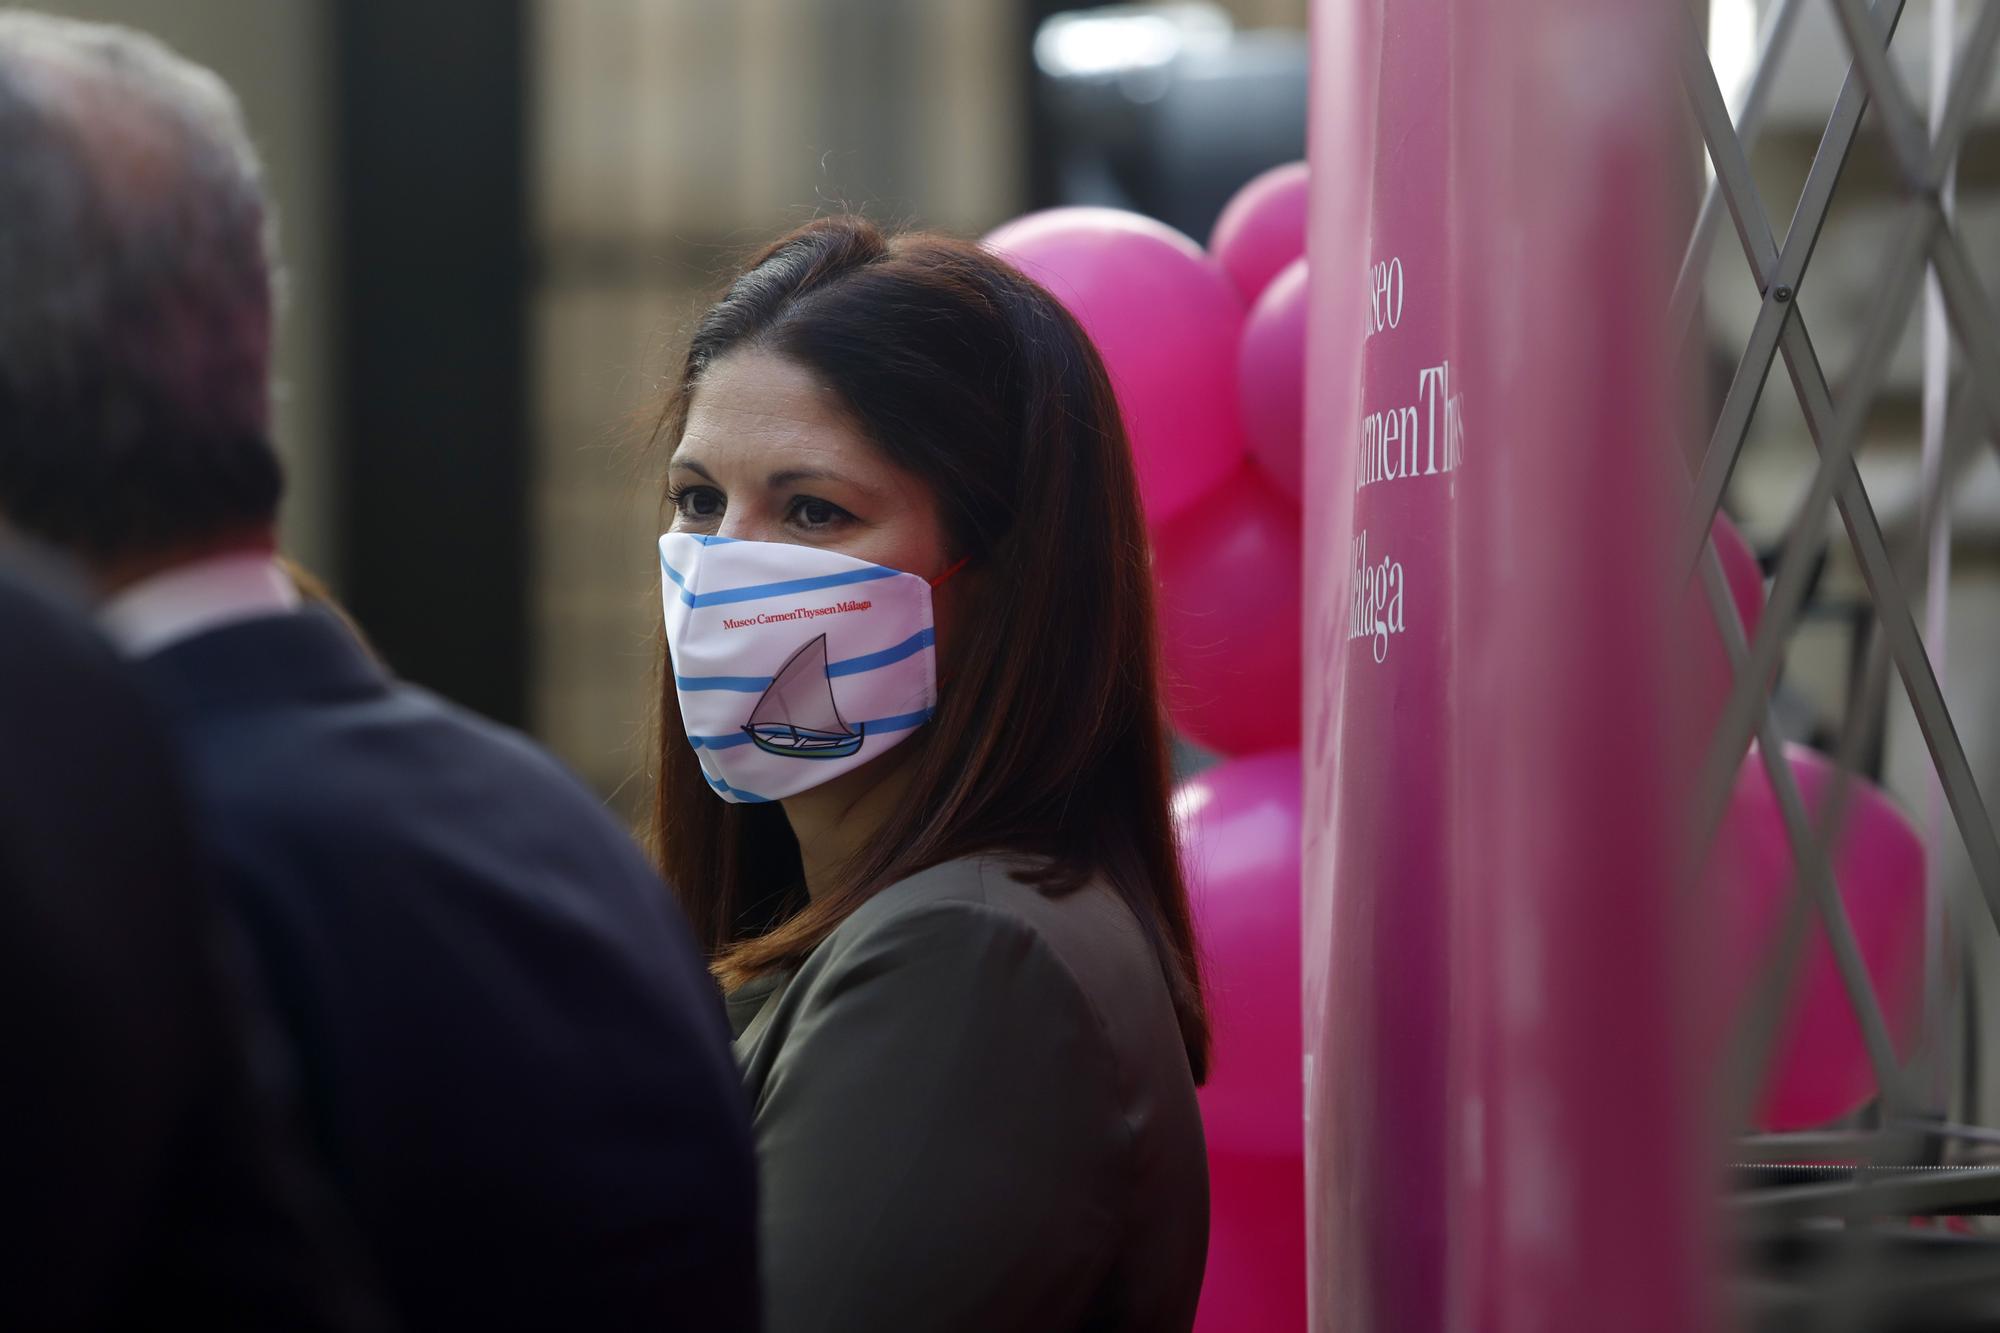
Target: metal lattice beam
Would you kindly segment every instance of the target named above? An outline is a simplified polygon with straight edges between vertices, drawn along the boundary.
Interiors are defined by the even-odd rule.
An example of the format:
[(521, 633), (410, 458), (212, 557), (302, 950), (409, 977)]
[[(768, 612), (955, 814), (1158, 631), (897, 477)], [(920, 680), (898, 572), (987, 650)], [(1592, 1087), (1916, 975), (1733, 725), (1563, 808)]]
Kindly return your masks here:
[[(1746, 146), (1756, 124), (1733, 125), (1699, 30), (1690, 19), (1678, 54), (1691, 110), (1715, 171), (1675, 286), (1669, 313), (1675, 337), (1683, 338), (1695, 310), (1718, 203), (1726, 207), (1763, 300), (1693, 485), (1675, 565), (1700, 579), (1736, 676), (1703, 771), (1696, 827), (1705, 848), (1719, 826), (1744, 747), (1755, 733), (1799, 868), (1774, 959), (1757, 987), (1732, 1059), (1728, 1110), (1741, 1124), (1773, 1042), (1804, 941), (1808, 906), (1818, 909), (1888, 1112), (1901, 1103), (1900, 1075), (1892, 1043), (1831, 871), (1831, 849), (1840, 832), (1852, 774), (1879, 718), (1847, 727), (1833, 787), (1809, 820), (1765, 707), (1767, 689), (1800, 618), (1829, 503), (1838, 507), (1882, 630), (1871, 642), (1861, 698), (1872, 697), (1894, 662), (1994, 919), (2000, 923), (2000, 848), (1919, 630), (1897, 566), (1920, 564), (1937, 495), (1921, 509), (1915, 562), (1894, 559), (1854, 462), (1855, 449), (1929, 260), (1971, 365), (2000, 371), (2000, 324), (1937, 197), (2000, 49), (2000, 3), (1985, 6), (1932, 138), (1888, 62), (1887, 47), (1905, 7), (1903, 0), (1832, 0), (1852, 60), (1781, 247), (1758, 195)], [(1837, 405), (1821, 368), (1798, 297), (1838, 180), (1872, 96), (1909, 196), (1885, 265), (1882, 294)], [(1758, 634), (1747, 644), (1708, 537), (1775, 359), (1781, 354), (1820, 458), (1807, 495), (1791, 517)], [(1748, 102), (1760, 109), (1798, 8), (1788, 1), (1772, 12)], [(2000, 428), (2000, 374), (1969, 376), (1991, 424)], [(1941, 489), (1956, 459), (1932, 480)]]

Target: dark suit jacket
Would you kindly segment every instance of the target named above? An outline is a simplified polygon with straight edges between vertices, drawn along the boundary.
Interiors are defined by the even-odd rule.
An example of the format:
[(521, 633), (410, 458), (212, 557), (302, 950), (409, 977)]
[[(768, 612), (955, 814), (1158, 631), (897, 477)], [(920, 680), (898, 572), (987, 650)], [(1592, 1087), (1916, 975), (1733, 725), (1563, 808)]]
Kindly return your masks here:
[(990, 857), (948, 863), (886, 888), (857, 910), (792, 973), (753, 982), (730, 996), (764, 1175), (764, 1249), (769, 1333), (1065, 1333), (1081, 1329), (1182, 1333), (1191, 1326), (1204, 1268), (1208, 1221), (1206, 1158), (1194, 1086), (1159, 959), (1129, 908), (1103, 883), (1053, 898), (1013, 877), (1014, 861)]
[(337, 1208), (278, 1104), (283, 1080), (261, 1077), (251, 1057), (239, 979), (227, 966), (222, 916), (205, 892), (167, 743), (138, 686), (76, 610), (7, 571), (0, 571), (0, 1174), (6, 1244), (0, 1247), (0, 1328), (26, 1330), (155, 1328), (349, 1330), (384, 1326)]
[(296, 1044), (312, 1127), (401, 1313), (414, 1327), (434, 1329), (751, 1329), (757, 1326), (754, 1169), (745, 1110), (717, 994), (684, 924), (634, 843), (572, 778), (525, 740), (390, 679), (331, 616), (312, 610), (237, 623), (172, 646), (141, 663), (174, 722), (226, 887), (262, 962), (279, 1016)]

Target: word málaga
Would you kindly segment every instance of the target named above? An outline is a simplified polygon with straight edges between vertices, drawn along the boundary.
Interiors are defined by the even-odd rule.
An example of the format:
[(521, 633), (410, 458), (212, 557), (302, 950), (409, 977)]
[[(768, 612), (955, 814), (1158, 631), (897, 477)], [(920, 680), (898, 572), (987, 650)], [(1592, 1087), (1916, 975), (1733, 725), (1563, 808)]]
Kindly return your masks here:
[(1400, 562), (1385, 558), (1372, 566), (1368, 559), (1368, 535), (1364, 529), (1352, 542), (1353, 561), (1350, 580), (1350, 609), (1347, 638), (1351, 642), (1364, 639), (1372, 640), (1372, 658), (1378, 665), (1386, 660), (1390, 635), (1400, 635), (1405, 629), (1403, 568)]

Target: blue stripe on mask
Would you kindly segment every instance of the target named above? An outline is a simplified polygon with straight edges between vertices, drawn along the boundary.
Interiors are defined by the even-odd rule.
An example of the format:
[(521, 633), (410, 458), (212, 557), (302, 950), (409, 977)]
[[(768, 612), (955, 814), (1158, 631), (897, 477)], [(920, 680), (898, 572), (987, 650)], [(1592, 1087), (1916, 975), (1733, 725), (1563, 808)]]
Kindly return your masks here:
[(827, 674), (830, 678), (859, 674), (906, 659), (935, 644), (934, 628), (926, 627), (895, 646), (828, 665)]
[[(872, 737), (909, 729), (928, 721), (933, 714), (933, 710), (924, 710), (865, 722), (860, 725), (864, 734)], [(727, 735), (719, 736), (688, 736), (689, 743), (693, 749), (716, 751), (730, 749), (749, 743), (750, 737), (741, 731)]]
[(666, 576), (674, 583), (684, 604), (692, 608), (734, 604), (861, 583), (899, 576), (902, 571), (876, 566), (834, 574), (780, 581), (701, 593), (689, 593), (684, 576), (667, 562), (663, 551), (660, 561)]
[[(829, 679), (860, 674), (902, 661), (935, 644), (934, 630), (927, 627), (893, 647), (828, 664)], [(722, 690), (746, 693), (760, 693), (769, 687), (773, 677), (722, 676), (686, 677), (675, 675), (676, 688), (687, 691)]]
[(704, 776), (713, 789), (722, 794), (734, 796), (745, 803), (771, 803), (771, 799), (742, 789), (733, 787), (726, 782), (704, 772)]

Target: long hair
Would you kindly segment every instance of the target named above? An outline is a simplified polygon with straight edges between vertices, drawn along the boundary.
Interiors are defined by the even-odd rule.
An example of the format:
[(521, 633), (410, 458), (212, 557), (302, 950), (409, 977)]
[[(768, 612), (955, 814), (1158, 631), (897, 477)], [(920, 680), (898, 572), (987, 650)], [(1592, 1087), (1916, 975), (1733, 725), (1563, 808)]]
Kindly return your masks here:
[(887, 236), (865, 219), (838, 216), (809, 223), (766, 248), (699, 322), (655, 438), (676, 446), (704, 371), (731, 350), (756, 348), (791, 359), (831, 388), (871, 442), (930, 486), (956, 550), (977, 572), (953, 643), (940, 645), (948, 670), (934, 719), (910, 739), (911, 788), (878, 836), (817, 896), (806, 902), (798, 849), (780, 806), (718, 802), (687, 742), (664, 650), (659, 685), (659, 744), (653, 834), (657, 858), (726, 987), (799, 962), (875, 891), (923, 869), (978, 852), (1027, 852), (1047, 865), (1034, 880), (1053, 895), (1101, 877), (1127, 902), (1158, 953), (1196, 1080), (1206, 1077), (1209, 1027), (1188, 898), (1169, 808), (1170, 762), (1157, 659), (1150, 553), (1128, 440), (1106, 370), (1081, 326), (1042, 288), (976, 244), (924, 232)]

